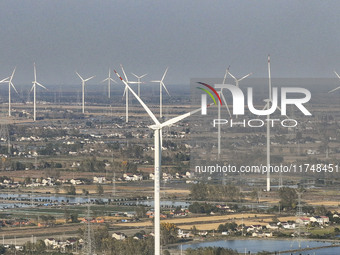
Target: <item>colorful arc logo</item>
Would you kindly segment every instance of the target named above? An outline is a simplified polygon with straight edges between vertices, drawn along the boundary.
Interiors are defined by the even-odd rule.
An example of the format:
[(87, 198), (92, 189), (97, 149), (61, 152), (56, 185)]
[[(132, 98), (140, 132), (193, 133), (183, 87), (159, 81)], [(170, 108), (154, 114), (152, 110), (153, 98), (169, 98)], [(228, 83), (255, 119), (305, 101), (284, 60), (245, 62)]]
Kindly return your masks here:
[[(201, 101), (201, 113), (202, 115), (206, 115), (207, 113), (207, 95), (208, 94), (209, 95), (212, 99), (215, 105), (217, 105), (216, 101), (212, 93), (208, 90), (204, 88), (198, 87), (196, 88), (199, 89), (207, 93), (206, 94), (202, 94)], [(217, 97), (221, 105), (222, 105), (222, 102), (220, 97), (216, 90), (211, 86), (208, 84), (201, 82), (197, 82), (200, 84), (206, 87), (212, 91)]]
[[(207, 84), (202, 82), (197, 82), (200, 84), (210, 89), (217, 97), (221, 105), (222, 105), (222, 102), (220, 97), (216, 90), (211, 86)], [(196, 88), (203, 90), (204, 91), (211, 97), (215, 104), (217, 104), (215, 99), (213, 95), (212, 96), (211, 92), (206, 89), (199, 87)]]

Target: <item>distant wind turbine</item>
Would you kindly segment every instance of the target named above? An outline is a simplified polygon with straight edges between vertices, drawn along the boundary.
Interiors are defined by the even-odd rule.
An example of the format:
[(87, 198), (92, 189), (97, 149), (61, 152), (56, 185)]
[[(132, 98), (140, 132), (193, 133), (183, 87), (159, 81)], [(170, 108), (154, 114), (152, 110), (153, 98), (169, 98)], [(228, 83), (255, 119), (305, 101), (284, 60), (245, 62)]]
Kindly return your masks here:
[[(266, 190), (269, 192), (271, 189), (270, 168), (270, 149), (271, 145), (270, 138), (270, 114), (268, 114), (267, 117), (267, 185)], [(272, 108), (276, 108), (280, 110), (281, 111), (280, 107), (277, 104), (277, 100), (275, 100), (276, 104), (274, 106), (272, 96), (271, 73), (270, 58), (270, 55), (268, 55), (268, 70), (269, 84), (268, 82), (269, 90), (269, 98), (264, 100), (266, 103), (266, 104), (263, 109), (264, 110), (269, 110)], [(275, 96), (277, 94), (276, 92), (277, 88), (274, 88), (274, 92)]]
[(81, 75), (77, 72), (76, 73), (81, 80), (82, 82), (82, 112), (84, 115), (85, 111), (85, 82), (90, 80), (96, 76), (92, 76), (86, 79), (83, 79)]
[(102, 82), (108, 81), (108, 98), (112, 97), (111, 96), (110, 87), (111, 89), (111, 81), (115, 83), (118, 83), (113, 79), (111, 77), (110, 68), (109, 71), (108, 78), (104, 79)]
[(161, 79), (162, 80), (154, 80), (150, 82), (160, 83), (158, 84), (160, 84), (160, 118), (164, 117), (162, 115), (162, 87), (164, 87), (164, 88), (169, 96), (170, 96), (170, 95), (164, 83), (165, 82), (163, 82), (168, 70), (168, 67), (167, 67)]
[(12, 82), (13, 77), (16, 70), (16, 68), (14, 68), (14, 69), (11, 76), (9, 78), (8, 83), (9, 95), (8, 99), (9, 105), (9, 109), (8, 113), (10, 117), (11, 115), (11, 87), (13, 87), (13, 88), (18, 95), (19, 95), (18, 91), (17, 90)]
[(34, 78), (33, 85), (30, 92), (32, 92), (33, 89), (34, 95), (34, 121), (36, 121), (36, 85), (37, 85), (47, 90), (47, 88), (41, 84), (37, 82), (36, 75), (36, 70), (35, 61), (34, 64)]
[[(220, 159), (221, 149), (221, 125), (218, 125), (218, 159)], [(222, 99), (223, 100), (228, 112), (230, 117), (231, 117), (231, 114), (226, 100), (223, 93), (223, 89), (222, 87), (218, 93), (219, 95)], [(229, 66), (226, 70), (222, 83), (223, 84), (225, 84), (226, 79), (229, 72)], [(221, 104), (218, 104), (218, 119), (221, 119)]]
[[(331, 93), (339, 89), (340, 89), (340, 86), (338, 86), (338, 87), (328, 92), (329, 93)], [(335, 71), (334, 72), (337, 76), (339, 78), (340, 80), (340, 78), (339, 74)]]
[(138, 96), (139, 98), (140, 96), (140, 85), (142, 82), (141, 83), (141, 78), (145, 77), (147, 74), (144, 74), (140, 76), (135, 75), (137, 74), (132, 73), (132, 75), (133, 75), (137, 78), (137, 82), (131, 82), (129, 83), (134, 83), (138, 84), (138, 94), (137, 92)]
[(154, 169), (155, 173), (154, 184), (154, 212), (155, 212), (154, 216), (155, 222), (154, 220), (155, 238), (155, 250), (154, 255), (160, 255), (161, 246), (160, 245), (160, 175), (161, 169), (162, 135), (161, 136), (163, 127), (166, 127), (174, 124), (184, 119), (197, 112), (201, 111), (201, 108), (195, 110), (190, 112), (173, 118), (162, 123), (161, 124), (158, 120), (148, 107), (129, 86), (127, 82), (123, 80), (121, 76), (115, 71), (115, 72), (125, 85), (125, 88), (129, 90), (136, 98), (153, 121), (155, 124), (148, 127), (154, 131)]
[[(126, 99), (126, 123), (128, 123), (129, 104), (129, 89), (126, 87), (125, 87), (123, 95), (123, 98), (125, 95)], [(122, 64), (120, 64), (121, 68), (125, 78), (126, 82), (127, 83), (131, 83), (128, 80), (128, 79)]]
[(239, 89), (239, 82), (248, 77), (253, 74), (251, 73), (250, 73), (246, 75), (241, 78), (238, 79), (233, 75), (229, 72), (229, 68), (228, 67), (227, 71), (230, 76), (234, 79), (235, 83), (235, 84)]

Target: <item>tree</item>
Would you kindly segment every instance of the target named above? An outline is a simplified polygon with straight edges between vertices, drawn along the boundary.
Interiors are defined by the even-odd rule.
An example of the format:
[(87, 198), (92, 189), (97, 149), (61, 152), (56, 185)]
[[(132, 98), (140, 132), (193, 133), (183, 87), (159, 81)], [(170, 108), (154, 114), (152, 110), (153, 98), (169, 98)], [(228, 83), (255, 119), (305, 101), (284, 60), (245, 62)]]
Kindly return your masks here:
[(195, 225), (191, 228), (191, 233), (194, 235), (196, 235), (198, 231)]
[(38, 240), (35, 245), (35, 249), (38, 255), (39, 254), (40, 254), (46, 250), (46, 246), (43, 240)]
[(176, 225), (172, 223), (161, 223), (161, 237), (162, 245), (165, 245), (175, 243), (177, 240), (178, 239), (177, 236), (178, 229)]
[(283, 209), (290, 210), (295, 208), (297, 204), (297, 194), (295, 189), (287, 187), (284, 187), (279, 189), (280, 204)]
[(316, 207), (315, 212), (315, 214), (320, 215), (318, 216), (323, 216), (327, 214), (327, 210), (324, 205), (323, 205)]
[(67, 223), (70, 219), (70, 213), (66, 208), (64, 211), (64, 215), (65, 223)]
[(76, 213), (72, 213), (70, 216), (72, 224), (73, 223), (78, 223), (79, 222), (78, 218), (78, 214)]
[(72, 184), (69, 186), (65, 186), (64, 189), (66, 191), (67, 195), (76, 195), (76, 189), (74, 185)]
[(103, 195), (104, 191), (103, 186), (99, 184), (98, 183), (96, 188), (97, 190), (97, 194), (99, 195)]
[(5, 254), (6, 250), (6, 248), (2, 245), (0, 245), (0, 254)]

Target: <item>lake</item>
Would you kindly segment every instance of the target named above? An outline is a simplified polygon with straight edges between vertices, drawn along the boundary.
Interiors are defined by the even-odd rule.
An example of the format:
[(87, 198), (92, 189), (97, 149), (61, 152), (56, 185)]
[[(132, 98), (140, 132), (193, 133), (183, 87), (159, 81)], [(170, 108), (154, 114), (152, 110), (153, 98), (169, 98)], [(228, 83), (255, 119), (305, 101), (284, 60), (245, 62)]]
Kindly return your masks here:
[[(205, 242), (190, 244), (186, 244), (182, 246), (183, 250), (190, 248), (208, 247), (210, 246), (228, 248), (235, 250), (241, 253), (250, 254), (256, 254), (257, 252), (264, 251), (277, 252), (281, 251), (297, 249), (299, 248), (299, 244), (297, 240), (260, 240), (245, 239), (241, 240), (225, 240)], [(312, 250), (301, 252), (297, 252), (292, 254), (315, 255), (340, 255), (340, 247), (332, 247), (332, 248)], [(332, 244), (331, 242), (309, 241), (301, 241), (301, 248), (310, 248), (323, 246), (327, 246)], [(291, 254), (289, 253), (279, 253), (282, 254)], [(179, 245), (176, 249), (180, 249)]]

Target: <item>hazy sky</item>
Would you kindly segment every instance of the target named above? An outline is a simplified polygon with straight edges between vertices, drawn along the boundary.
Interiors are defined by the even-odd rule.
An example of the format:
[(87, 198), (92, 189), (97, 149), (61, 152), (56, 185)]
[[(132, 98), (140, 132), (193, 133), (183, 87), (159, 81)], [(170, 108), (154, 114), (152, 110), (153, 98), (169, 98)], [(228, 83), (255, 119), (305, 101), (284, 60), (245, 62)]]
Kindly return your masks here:
[(17, 73), (13, 82), (19, 84), (31, 83), (33, 76), (33, 60), (37, 65), (39, 82), (46, 84), (75, 84), (79, 82), (75, 69), (85, 76), (98, 75), (91, 83), (97, 83), (106, 77), (109, 67), (118, 69), (121, 62), (128, 73), (133, 72), (137, 74), (149, 73), (147, 80), (160, 78), (168, 65), (169, 71), (165, 83), (188, 84), (190, 79), (196, 77), (222, 77), (227, 66), (231, 65), (230, 71), (238, 77), (253, 71), (255, 77), (267, 77), (267, 54), (271, 53), (272, 65), (272, 76), (277, 77), (335, 77), (333, 70), (340, 70), (340, 1), (289, 0), (247, 1), (237, 0), (233, 1), (173, 0), (156, 1), (146, 0), (135, 1), (125, 0), (98, 1), (92, 0), (0, 0), (0, 39), (1, 43), (0, 58), (0, 80), (10, 74), (13, 68), (17, 65)]

